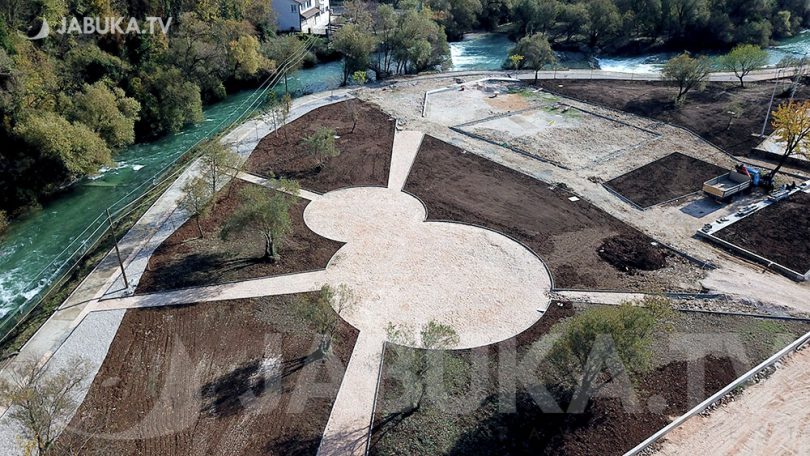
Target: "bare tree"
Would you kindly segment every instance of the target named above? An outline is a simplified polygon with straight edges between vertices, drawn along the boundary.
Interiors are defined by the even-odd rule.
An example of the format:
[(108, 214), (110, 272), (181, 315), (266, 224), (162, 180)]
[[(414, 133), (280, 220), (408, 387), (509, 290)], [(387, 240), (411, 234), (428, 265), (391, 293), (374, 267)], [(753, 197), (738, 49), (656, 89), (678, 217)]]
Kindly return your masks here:
[(198, 177), (189, 181), (183, 186), (182, 190), (184, 194), (180, 201), (180, 205), (189, 215), (195, 219), (200, 238), (205, 238), (200, 219), (205, 213), (212, 195), (208, 186), (204, 179)]
[(10, 379), (0, 381), (0, 402), (9, 409), (9, 417), (21, 427), (26, 447), (42, 456), (55, 454), (57, 449), (55, 443), (59, 435), (59, 427), (67, 423), (79, 404), (75, 397), (88, 373), (88, 369), (84, 360), (78, 358), (71, 361), (65, 366), (53, 372), (35, 361), (22, 361), (13, 371)]

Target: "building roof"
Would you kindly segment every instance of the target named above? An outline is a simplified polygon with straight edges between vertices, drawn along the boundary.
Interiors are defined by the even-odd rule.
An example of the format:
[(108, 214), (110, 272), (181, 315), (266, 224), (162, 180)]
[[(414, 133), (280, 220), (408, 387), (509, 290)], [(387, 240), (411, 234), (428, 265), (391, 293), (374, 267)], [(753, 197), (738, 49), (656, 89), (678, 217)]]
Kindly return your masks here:
[(319, 14), (320, 14), (320, 12), (319, 8), (315, 7), (316, 8), (311, 8), (305, 11), (300, 13), (303, 18), (308, 19)]

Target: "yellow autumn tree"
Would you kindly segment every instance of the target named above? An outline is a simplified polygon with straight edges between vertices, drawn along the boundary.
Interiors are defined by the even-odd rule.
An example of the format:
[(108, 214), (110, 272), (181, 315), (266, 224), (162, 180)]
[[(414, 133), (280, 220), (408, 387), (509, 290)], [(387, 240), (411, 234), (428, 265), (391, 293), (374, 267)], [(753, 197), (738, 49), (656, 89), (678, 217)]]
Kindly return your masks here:
[(801, 155), (810, 158), (810, 100), (798, 102), (793, 101), (780, 105), (773, 113), (772, 125), (774, 129), (775, 136), (780, 142), (785, 144), (785, 150), (777, 166), (768, 176), (771, 182), (789, 157), (793, 155)]

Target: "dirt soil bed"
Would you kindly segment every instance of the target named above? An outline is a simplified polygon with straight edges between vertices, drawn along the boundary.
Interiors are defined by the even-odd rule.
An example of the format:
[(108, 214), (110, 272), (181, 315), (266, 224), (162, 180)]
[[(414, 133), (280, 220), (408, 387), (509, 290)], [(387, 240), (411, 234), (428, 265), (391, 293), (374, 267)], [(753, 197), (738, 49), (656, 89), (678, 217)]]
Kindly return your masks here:
[[(218, 192), (216, 207), (200, 220), (206, 237), (200, 239), (196, 221), (192, 219), (186, 222), (161, 244), (151, 257), (137, 288), (137, 292), (154, 292), (193, 286), (208, 285), (325, 268), (331, 258), (343, 244), (317, 235), (306, 226), (303, 219), (303, 213), (308, 201), (300, 198), (290, 211), (292, 231), (280, 248), (281, 259), (274, 263), (263, 261), (264, 241), (260, 234), (248, 232), (235, 234), (227, 240), (220, 238), (220, 232), (230, 216), (239, 208), (243, 201), (240, 191), (251, 184), (238, 180)], [(233, 190), (228, 189), (233, 184)]]
[[(697, 404), (810, 328), (809, 323), (773, 321), (747, 317), (732, 317), (679, 312), (668, 322), (662, 322), (654, 348), (654, 366), (650, 371), (630, 377), (640, 408), (627, 408), (618, 397), (596, 397), (582, 413), (567, 413), (571, 395), (547, 379), (556, 375), (542, 351), (564, 327), (566, 320), (582, 308), (553, 303), (536, 325), (515, 338), (484, 348), (446, 352), (445, 366), (466, 365), (468, 370), (456, 368), (445, 373), (445, 394), (428, 396), (418, 410), (409, 413), (409, 402), (404, 400), (400, 372), (394, 368), (400, 352), (387, 349), (380, 395), (378, 399), (371, 453), (377, 455), (430, 454), (524, 455), (621, 455)], [(546, 388), (550, 397), (563, 411), (555, 413), (551, 403), (538, 401), (541, 388)]]
[(810, 233), (810, 194), (798, 192), (788, 199), (767, 207), (715, 233), (716, 236), (802, 274), (810, 270), (810, 244), (807, 240), (807, 233)]
[(609, 181), (605, 185), (617, 192), (640, 207), (645, 208), (681, 197), (691, 193), (701, 191), (703, 183), (712, 178), (722, 175), (729, 171), (721, 167), (677, 152), (669, 155)]
[[(707, 140), (735, 155), (747, 155), (761, 140), (752, 136), (761, 132), (763, 122), (774, 87), (773, 83), (747, 83), (745, 89), (734, 83), (709, 83), (705, 90), (690, 92), (687, 96), (687, 102), (679, 110), (674, 103), (676, 89), (667, 84), (659, 82), (623, 81), (539, 81), (538, 85), (552, 92), (667, 122), (676, 125), (688, 128)], [(785, 83), (777, 93), (776, 104), (785, 100), (790, 96)], [(796, 97), (801, 100), (810, 97), (810, 89), (801, 85)], [(770, 124), (765, 133), (770, 134)]]
[[(372, 104), (353, 99), (313, 110), (281, 128), (278, 134), (271, 134), (263, 138), (248, 160), (247, 168), (249, 172), (265, 176), (274, 176), (298, 180), (302, 188), (322, 193), (350, 186), (386, 186), (388, 181), (395, 126), (395, 120)], [(314, 133), (321, 127), (334, 129), (339, 138), (336, 143), (341, 155), (329, 159), (321, 166), (302, 143), (302, 139)], [(353, 132), (352, 113), (358, 118)]]
[[(696, 288), (696, 269), (680, 258), (652, 245), (653, 240), (584, 200), (569, 201), (574, 195), (560, 186), (552, 186), (426, 135), (405, 186), (405, 190), (421, 199), (427, 205), (428, 219), (464, 222), (486, 227), (513, 237), (531, 249), (547, 263), (557, 288), (609, 289), (654, 291)], [(638, 272), (635, 268), (615, 267), (600, 257), (599, 252), (606, 239), (620, 235), (639, 244), (634, 250), (648, 256), (650, 250), (660, 250), (666, 256), (666, 267), (655, 271)]]
[[(83, 404), (60, 439), (88, 440), (81, 452), (88, 454), (145, 455), (200, 455), (315, 454), (358, 333), (347, 324), (341, 322), (332, 357), (326, 361), (309, 357), (315, 350), (319, 338), (313, 328), (295, 316), (294, 306), (301, 295), (128, 311)], [(86, 438), (84, 431), (95, 435)]]

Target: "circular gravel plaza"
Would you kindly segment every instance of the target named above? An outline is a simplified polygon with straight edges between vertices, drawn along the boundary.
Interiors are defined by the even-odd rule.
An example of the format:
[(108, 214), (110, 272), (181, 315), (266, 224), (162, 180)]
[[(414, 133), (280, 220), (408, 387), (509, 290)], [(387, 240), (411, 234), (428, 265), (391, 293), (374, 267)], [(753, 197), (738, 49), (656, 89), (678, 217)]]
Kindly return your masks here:
[(482, 228), (457, 223), (425, 222), (425, 209), (419, 200), (405, 193), (387, 188), (360, 187), (329, 192), (308, 204), (304, 214), (305, 223), (315, 232), (325, 237), (346, 243), (331, 260), (327, 268), (327, 281), (333, 285), (346, 284), (354, 293), (355, 305), (341, 314), (343, 318), (362, 331), (384, 337), (388, 323), (412, 328), (416, 333), (431, 320), (454, 327), (460, 339), (459, 348), (470, 348), (491, 344), (519, 334), (537, 321), (548, 306), (551, 278), (543, 262), (521, 244), (501, 234)]

